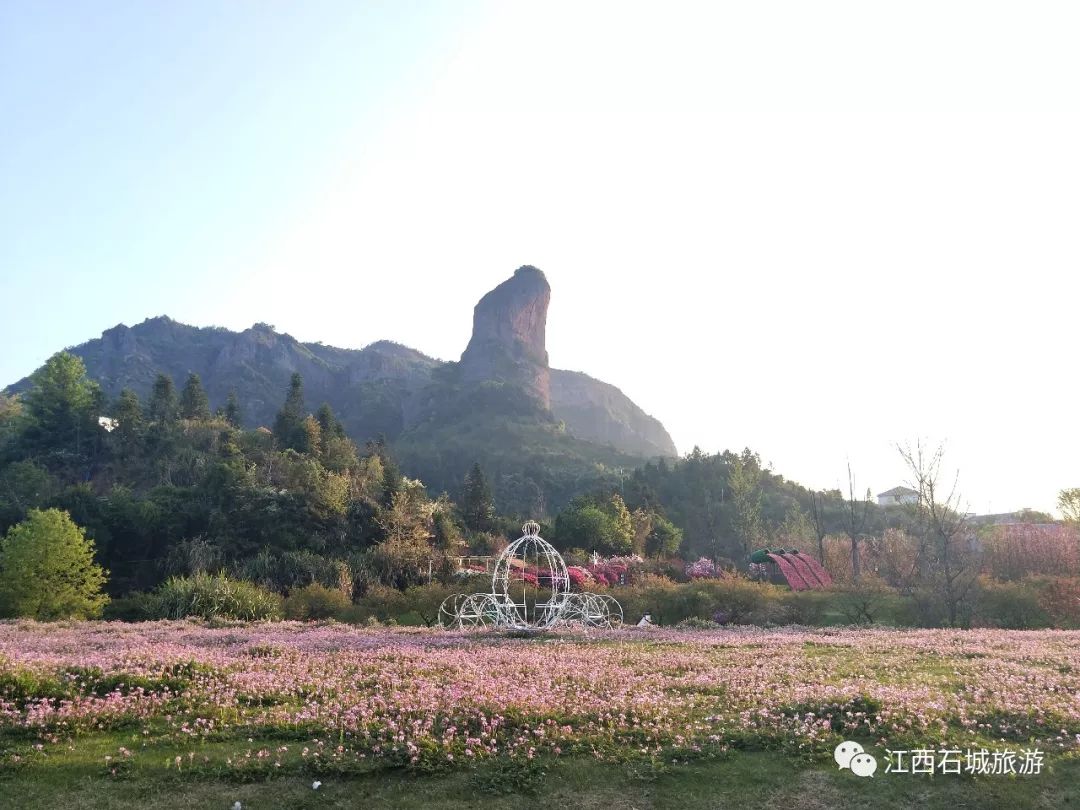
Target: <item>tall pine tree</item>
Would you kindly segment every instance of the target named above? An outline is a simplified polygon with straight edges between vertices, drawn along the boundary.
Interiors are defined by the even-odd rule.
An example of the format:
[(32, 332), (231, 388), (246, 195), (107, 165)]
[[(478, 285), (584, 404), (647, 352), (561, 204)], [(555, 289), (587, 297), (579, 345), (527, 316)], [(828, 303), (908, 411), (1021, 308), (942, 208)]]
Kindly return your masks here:
[(185, 419), (198, 420), (210, 418), (210, 409), (208, 397), (202, 385), (199, 375), (195, 373), (190, 373), (181, 394), (180, 401), (180, 416)]
[(95, 426), (94, 419), (99, 411), (100, 387), (87, 378), (85, 366), (80, 358), (67, 352), (60, 352), (50, 358), (31, 378), (33, 387), (24, 398), (26, 414), (29, 418), (28, 442), (37, 449), (62, 449), (78, 453), (82, 451)]
[(124, 388), (112, 408), (112, 416), (118, 423), (116, 430), (112, 433), (112, 438), (124, 459), (136, 456), (140, 451), (144, 435), (145, 426), (142, 405), (134, 391), (128, 388)]
[(156, 378), (153, 387), (147, 410), (151, 421), (163, 425), (171, 424), (176, 421), (178, 413), (178, 401), (173, 381), (170, 376), (159, 373)]
[(239, 401), (235, 389), (230, 389), (223, 414), (227, 422), (234, 427), (238, 428), (242, 426), (242, 416)]
[(291, 377), (289, 390), (284, 404), (276, 417), (273, 432), (281, 447), (302, 450), (306, 442), (307, 434), (304, 428), (304, 421), (306, 414), (306, 409), (304, 400), (302, 376), (298, 373), (294, 372)]
[(465, 524), (471, 531), (484, 531), (489, 528), (495, 513), (494, 502), (490, 487), (478, 461), (466, 476), (462, 501), (462, 513)]
[(330, 438), (343, 438), (345, 434), (344, 428), (340, 422), (336, 417), (328, 403), (323, 403), (320, 407), (316, 414), (316, 418), (321, 428), (323, 441)]

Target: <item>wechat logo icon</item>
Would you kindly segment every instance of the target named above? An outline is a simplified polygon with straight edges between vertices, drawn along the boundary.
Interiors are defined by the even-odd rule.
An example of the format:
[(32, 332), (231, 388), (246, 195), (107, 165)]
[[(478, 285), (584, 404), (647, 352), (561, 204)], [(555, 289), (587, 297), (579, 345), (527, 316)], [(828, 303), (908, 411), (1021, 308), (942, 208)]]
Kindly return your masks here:
[(872, 777), (877, 768), (877, 762), (874, 757), (866, 753), (859, 743), (851, 741), (844, 741), (837, 746), (834, 751), (834, 758), (840, 769), (850, 769), (857, 777)]

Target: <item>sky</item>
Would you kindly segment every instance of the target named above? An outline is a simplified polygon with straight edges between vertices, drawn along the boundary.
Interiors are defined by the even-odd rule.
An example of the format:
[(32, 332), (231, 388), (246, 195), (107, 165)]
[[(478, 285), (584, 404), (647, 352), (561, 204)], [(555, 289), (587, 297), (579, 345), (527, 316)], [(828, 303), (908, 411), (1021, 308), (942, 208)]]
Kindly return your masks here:
[(585, 371), (617, 386), (668, 427), (680, 451), (753, 448), (779, 473), (814, 488), (846, 487), (849, 463), (859, 490), (882, 491), (909, 480), (895, 445), (945, 442), (947, 467), (971, 512), (1054, 508), (1058, 490), (1080, 485), (1080, 434), (1075, 430), (1080, 241), (1080, 9), (1071, 2), (744, 3), (524, 2), (26, 2), (0, 0), (0, 386), (24, 377), (59, 349), (162, 313), (187, 323), (240, 329), (264, 321), (302, 340), (354, 348), (389, 338), (443, 359), (456, 360), (468, 341), (474, 302), (523, 263), (544, 269), (553, 289), (547, 335), (552, 366)]

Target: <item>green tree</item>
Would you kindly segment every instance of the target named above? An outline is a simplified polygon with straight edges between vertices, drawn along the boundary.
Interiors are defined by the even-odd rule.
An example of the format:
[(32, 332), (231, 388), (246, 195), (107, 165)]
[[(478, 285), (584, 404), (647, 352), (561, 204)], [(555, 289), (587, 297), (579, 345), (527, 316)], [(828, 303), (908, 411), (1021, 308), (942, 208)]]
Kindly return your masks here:
[(381, 502), (384, 507), (389, 507), (393, 500), (393, 496), (403, 489), (405, 485), (405, 479), (397, 463), (389, 451), (384, 437), (380, 435), (370, 446), (380, 462), (382, 473)]
[(389, 508), (385, 509), (379, 519), (385, 534), (385, 539), (373, 549), (371, 558), (375, 571), (383, 584), (399, 587), (417, 584), (426, 579), (429, 565), (434, 565), (434, 553), (430, 542), (433, 532), (432, 519), (435, 505), (428, 499), (420, 482), (406, 480), (401, 489), (394, 493)]
[(319, 424), (324, 442), (332, 438), (341, 438), (345, 437), (345, 432), (343, 426), (337, 418), (329, 404), (323, 403), (318, 410), (315, 417)]
[(764, 532), (762, 510), (761, 471), (757, 458), (747, 450), (741, 456), (735, 457), (731, 463), (728, 483), (731, 495), (732, 515), (732, 526), (740, 553), (747, 558), (754, 548), (764, 543)]
[(585, 497), (576, 500), (557, 516), (555, 524), (555, 540), (561, 548), (580, 548), (606, 554), (628, 554), (632, 549), (633, 536), (632, 529), (628, 535), (623, 527), (618, 526), (609, 501), (600, 506)]
[(462, 501), (462, 514), (464, 522), (467, 528), (473, 531), (486, 531), (490, 526), (495, 513), (495, 507), (491, 488), (478, 462), (477, 461), (467, 475), (465, 480)]
[(653, 528), (655, 513), (645, 507), (639, 507), (631, 513), (633, 525), (633, 553), (643, 556), (648, 554), (646, 547), (648, 543), (648, 537)]
[(9, 396), (0, 392), (0, 453), (4, 450), (5, 446), (15, 438), (21, 430), (22, 403), (17, 396)]
[(178, 414), (178, 402), (174, 384), (170, 376), (159, 373), (155, 379), (147, 410), (150, 420), (159, 425), (164, 426), (170, 425), (176, 421)]
[(283, 406), (276, 416), (273, 431), (275, 437), (282, 448), (289, 448), (301, 451), (304, 446), (308, 435), (305, 430), (304, 425), (306, 410), (304, 399), (302, 376), (298, 373), (292, 373), (289, 389)]
[(59, 488), (56, 481), (45, 468), (30, 459), (0, 467), (0, 531), (25, 518), (29, 510), (50, 502)]
[(100, 387), (87, 378), (85, 366), (80, 358), (67, 352), (61, 352), (52, 356), (43, 367), (32, 375), (31, 380), (33, 386), (24, 399), (25, 410), (30, 422), (30, 440), (35, 449), (64, 449), (81, 453), (85, 442), (92, 435), (95, 404), (100, 401)]
[(234, 427), (238, 428), (242, 426), (242, 413), (236, 391), (232, 388), (229, 392), (223, 414), (226, 421)]
[(464, 542), (458, 527), (454, 522), (452, 515), (453, 506), (446, 497), (442, 496), (436, 502), (435, 509), (432, 519), (432, 525), (433, 543), (435, 548), (445, 553), (459, 553)]
[(145, 422), (142, 406), (137, 395), (131, 389), (125, 388), (121, 392), (112, 409), (112, 417), (117, 420), (118, 424), (112, 435), (112, 440), (119, 449), (121, 455), (126, 459), (136, 456), (140, 450), (145, 431)]
[(683, 540), (683, 531), (662, 516), (653, 514), (652, 519), (652, 528), (646, 539), (645, 549), (648, 556), (658, 558), (675, 556), (678, 552)]
[(30, 510), (26, 520), (10, 528), (0, 546), (0, 597), (5, 611), (11, 615), (47, 620), (72, 617), (87, 618), (97, 616), (109, 598), (101, 592), (108, 574), (95, 563), (93, 542), (85, 537), (84, 531), (72, 521), (67, 513), (57, 509), (39, 510)]
[(190, 373), (186, 381), (180, 397), (180, 416), (185, 419), (194, 420), (200, 420), (209, 419), (211, 414), (208, 397), (198, 374)]
[(321, 460), (326, 468), (335, 472), (342, 472), (354, 470), (360, 465), (356, 446), (351, 440), (344, 436), (340, 437), (323, 438), (323, 448)]
[(608, 539), (607, 544), (615, 553), (628, 554), (632, 552), (635, 533), (632, 516), (621, 496), (613, 493), (606, 506), (606, 510), (612, 519), (611, 534)]
[(807, 512), (797, 504), (790, 506), (781, 525), (777, 528), (776, 537), (779, 544), (787, 548), (795, 548), (805, 552), (807, 544), (815, 538), (815, 529)]
[(1072, 524), (1080, 524), (1080, 488), (1062, 489), (1058, 498), (1058, 507), (1062, 514), (1065, 521)]

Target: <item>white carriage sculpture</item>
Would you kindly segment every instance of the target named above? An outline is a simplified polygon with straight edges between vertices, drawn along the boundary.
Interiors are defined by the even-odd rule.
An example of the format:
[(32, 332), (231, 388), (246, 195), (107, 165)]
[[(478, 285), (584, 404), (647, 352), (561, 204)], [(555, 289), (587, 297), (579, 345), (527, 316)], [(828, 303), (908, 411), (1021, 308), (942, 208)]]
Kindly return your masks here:
[(439, 617), (441, 626), (461, 629), (466, 628), (489, 627), (521, 631), (541, 631), (560, 626), (611, 628), (623, 624), (622, 606), (610, 595), (572, 592), (567, 567), (560, 553), (539, 535), (539, 524), (529, 520), (522, 528), (523, 535), (507, 547), (496, 560), (490, 593), (456, 594), (446, 599), (440, 607)]

